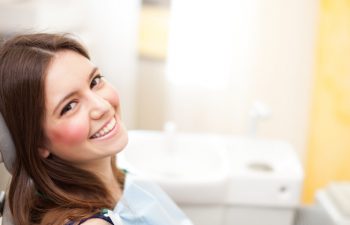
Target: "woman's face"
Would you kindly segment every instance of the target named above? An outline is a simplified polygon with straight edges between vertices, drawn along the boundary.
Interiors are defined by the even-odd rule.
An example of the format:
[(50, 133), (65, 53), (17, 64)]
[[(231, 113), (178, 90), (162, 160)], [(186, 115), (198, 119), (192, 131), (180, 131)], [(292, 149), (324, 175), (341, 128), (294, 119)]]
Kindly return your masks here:
[(49, 67), (45, 81), (45, 89), (46, 115), (44, 125), (44, 129), (47, 139), (44, 147), (41, 151), (44, 157), (53, 154), (67, 161), (78, 164), (84, 164), (116, 154), (126, 146), (127, 142), (127, 132), (120, 118), (120, 104), (118, 95), (115, 90), (101, 75), (98, 69), (86, 58), (75, 52), (66, 50), (56, 53)]

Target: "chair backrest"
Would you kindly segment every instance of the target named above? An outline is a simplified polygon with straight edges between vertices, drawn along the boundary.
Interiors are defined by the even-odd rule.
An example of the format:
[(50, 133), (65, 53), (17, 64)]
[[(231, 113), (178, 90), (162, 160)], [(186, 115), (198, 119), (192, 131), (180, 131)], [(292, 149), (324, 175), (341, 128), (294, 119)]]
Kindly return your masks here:
[(11, 173), (16, 156), (16, 152), (14, 144), (12, 140), (12, 138), (7, 126), (1, 113), (0, 114), (0, 162), (3, 162), (7, 170)]
[[(16, 156), (15, 153), (15, 149), (10, 133), (8, 129), (1, 113), (0, 114), (0, 163), (2, 163), (3, 162), (7, 170), (11, 173), (14, 161)], [(5, 225), (13, 225), (13, 222), (12, 217), (7, 198), (4, 192), (1, 192), (0, 200), (1, 202), (0, 212), (2, 216), (2, 224)]]
[(3, 208), (4, 210), (5, 197), (5, 193), (6, 192), (2, 191), (0, 193), (0, 216), (2, 216)]
[(6, 197), (5, 192), (2, 191), (0, 195), (0, 198), (2, 207), (0, 208), (1, 212), (0, 213), (2, 216), (2, 220), (1, 224), (4, 225), (14, 225), (11, 212), (9, 206), (8, 201)]

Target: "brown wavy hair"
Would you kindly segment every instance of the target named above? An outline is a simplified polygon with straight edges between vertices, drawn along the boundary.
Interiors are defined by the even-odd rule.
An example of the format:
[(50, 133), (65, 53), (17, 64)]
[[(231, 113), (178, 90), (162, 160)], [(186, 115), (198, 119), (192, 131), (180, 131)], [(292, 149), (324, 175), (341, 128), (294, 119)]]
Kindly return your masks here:
[[(77, 41), (66, 34), (51, 34), (40, 33), (34, 34), (17, 35), (0, 45), (0, 110), (9, 129), (16, 149), (16, 158), (13, 169), (9, 195), (10, 208), (15, 225), (42, 224), (62, 225), (69, 221), (78, 221), (97, 213), (103, 208), (113, 208), (115, 203), (107, 189), (100, 179), (92, 173), (78, 168), (63, 160), (53, 155), (47, 158), (40, 157), (38, 149), (42, 146), (46, 137), (43, 128), (43, 123), (45, 116), (45, 78), (50, 63), (57, 52), (65, 50), (71, 50), (89, 59), (88, 51)], [(116, 168), (115, 155), (111, 161), (115, 176), (119, 183), (123, 186), (124, 180), (124, 174)]]

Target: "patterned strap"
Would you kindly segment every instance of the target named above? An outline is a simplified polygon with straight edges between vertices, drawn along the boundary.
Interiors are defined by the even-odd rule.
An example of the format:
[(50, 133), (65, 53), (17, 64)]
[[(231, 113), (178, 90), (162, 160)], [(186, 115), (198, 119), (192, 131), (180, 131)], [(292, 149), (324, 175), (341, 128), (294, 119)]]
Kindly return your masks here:
[[(94, 215), (88, 218), (82, 220), (77, 224), (80, 225), (90, 219), (92, 219), (97, 218), (102, 219), (111, 224), (111, 225), (115, 225), (114, 224), (109, 216), (108, 217), (107, 211), (106, 209), (102, 209), (101, 213), (97, 214)], [(66, 223), (66, 225), (74, 225), (74, 221), (69, 221), (71, 222)]]

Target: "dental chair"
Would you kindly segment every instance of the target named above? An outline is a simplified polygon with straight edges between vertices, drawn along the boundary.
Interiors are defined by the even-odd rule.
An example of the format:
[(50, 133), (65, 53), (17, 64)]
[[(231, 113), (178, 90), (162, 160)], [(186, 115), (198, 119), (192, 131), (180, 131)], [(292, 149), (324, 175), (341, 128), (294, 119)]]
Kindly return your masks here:
[[(7, 199), (7, 197), (5, 191), (1, 191), (0, 194), (0, 224), (3, 225), (14, 225), (12, 218), (11, 211), (10, 213), (9, 203)], [(1, 151), (0, 154), (0, 162), (3, 162), (1, 154)]]
[[(11, 173), (14, 160), (15, 160), (15, 148), (11, 138), (11, 136), (9, 132), (2, 116), (0, 112), (0, 163), (4, 163), (5, 166), (7, 170)], [(11, 214), (7, 197), (4, 191), (0, 191), (0, 210), (1, 224), (4, 225), (14, 225)]]
[(1, 195), (1, 200), (0, 198), (1, 203), (0, 210), (0, 218), (2, 219), (1, 222), (2, 225), (14, 225), (12, 218), (12, 216), (9, 208), (8, 201), (6, 201), (6, 198), (5, 193), (3, 190), (0, 195)]

